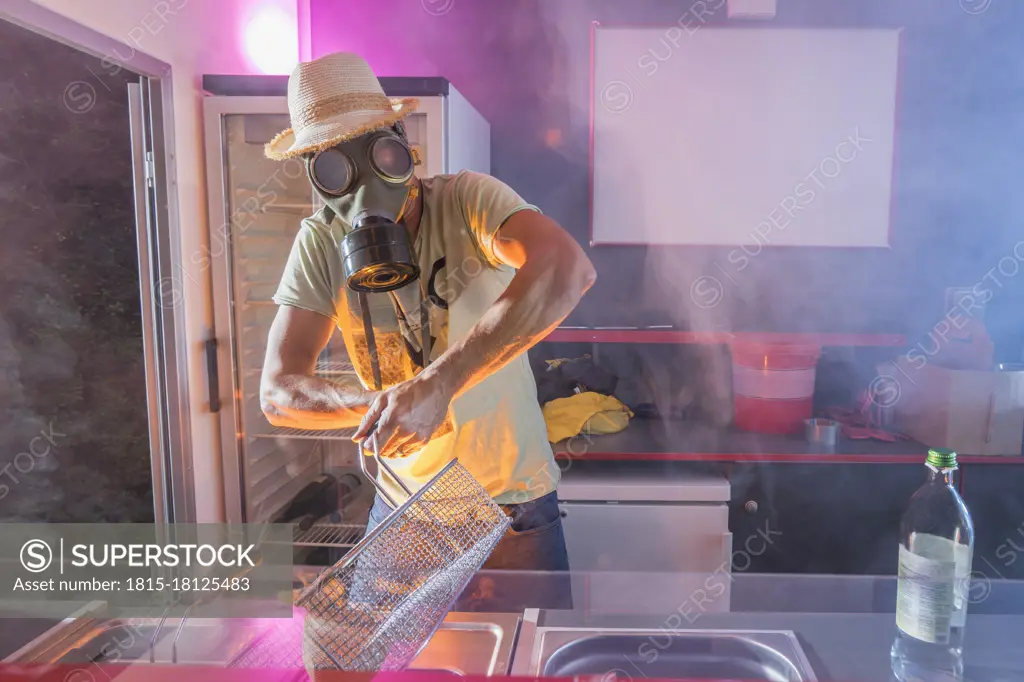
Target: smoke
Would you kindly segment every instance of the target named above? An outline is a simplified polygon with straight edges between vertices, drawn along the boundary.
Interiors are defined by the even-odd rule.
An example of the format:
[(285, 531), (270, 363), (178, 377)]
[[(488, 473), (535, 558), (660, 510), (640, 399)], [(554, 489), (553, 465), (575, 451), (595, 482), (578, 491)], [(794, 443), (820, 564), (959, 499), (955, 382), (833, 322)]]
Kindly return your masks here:
[[(1022, 197), (1014, 186), (1024, 141), (1014, 99), (1022, 84), (1024, 52), (1012, 28), (1024, 9), (1008, 3), (952, 2), (937, 5), (921, 0), (898, 3), (873, 0), (858, 3), (795, 1), (780, 4), (778, 16), (765, 28), (903, 28), (891, 247), (887, 249), (772, 248), (772, 235), (754, 234), (745, 252), (707, 247), (596, 247), (589, 250), (600, 277), (572, 320), (584, 324), (631, 324), (634, 310), (658, 309), (682, 328), (776, 331), (926, 333), (940, 316), (944, 288), (976, 282), (1016, 241)], [(678, 59), (680, 45), (701, 30), (750, 25), (728, 20), (722, 0), (621, 3), (608, 1), (475, 3), (450, 0), (423, 5), (417, 0), (389, 0), (363, 10), (355, 21), (335, 22), (323, 50), (364, 43), (369, 30), (402, 34), (401, 50), (384, 41), (367, 56), (388, 75), (446, 75), (492, 124), (492, 171), (558, 221), (586, 245), (590, 240), (589, 160), (591, 72), (590, 26), (665, 26), (664, 34), (631, 66), (647, 90), (623, 76), (636, 95), (657, 96), (665, 59)], [(1017, 277), (992, 301), (985, 322), (1009, 355), (1018, 360), (1024, 345), (1024, 326), (1013, 312), (1024, 298), (1023, 278)], [(822, 150), (822, 170), (853, 168), (850, 147)], [(641, 234), (646, 206), (643, 197), (623, 196)], [(650, 131), (652, 148), (674, 129), (668, 110), (663, 129)], [(794, 201), (802, 200), (798, 183), (814, 181), (793, 177)], [(833, 189), (819, 172), (817, 192)], [(715, 360), (709, 358), (712, 376), (721, 374)], [(781, 208), (791, 205), (785, 195), (778, 196)], [(624, 164), (641, 162), (641, 150)]]
[[(827, 349), (818, 371), (817, 394), (838, 401), (870, 386), (877, 363), (911, 351), (948, 318), (944, 290), (986, 282), (985, 326), (994, 343), (997, 362), (1024, 360), (1024, 272), (1008, 260), (1023, 235), (1024, 194), (1017, 188), (1024, 151), (1024, 118), (1019, 115), (1020, 93), (1024, 90), (1024, 43), (1019, 40), (1024, 4), (986, 0), (860, 0), (790, 0), (778, 3), (778, 17), (756, 25), (728, 20), (720, 0), (654, 0), (649, 2), (512, 0), (494, 4), (467, 0), (429, 0), (425, 11), (417, 0), (384, 0), (324, 20), (320, 50), (369, 48), (371, 65), (387, 64), (386, 75), (444, 75), (490, 122), (492, 172), (560, 223), (586, 248), (598, 271), (598, 281), (565, 324), (585, 326), (670, 325), (683, 331), (840, 332), (906, 335), (907, 347)], [(788, 211), (827, 196), (859, 162), (854, 151), (872, 152), (874, 131), (850, 129), (822, 149), (819, 161), (794, 178), (764, 212), (764, 223), (745, 226), (751, 237), (743, 247), (591, 246), (590, 176), (591, 26), (596, 20), (606, 29), (617, 26), (665, 27), (614, 84), (593, 84), (601, 106), (628, 107), (631, 97), (657, 96), (667, 60), (680, 59), (680, 45), (696, 32), (724, 27), (819, 29), (902, 28), (890, 248), (843, 249), (776, 246), (776, 237)], [(636, 402), (651, 402), (661, 414), (685, 413), (689, 418), (665, 429), (715, 432), (731, 415), (731, 358), (723, 346), (684, 346), (600, 346), (597, 361), (629, 381)], [(676, 131), (672, 111), (667, 107), (663, 124), (647, 131), (649, 144), (614, 160), (627, 175)], [(642, 238), (649, 219), (647, 197), (622, 192), (617, 198), (626, 227)], [(866, 513), (865, 532), (873, 532), (894, 513), (889, 507), (872, 516), (872, 501), (862, 496), (850, 503)], [(806, 93), (795, 106), (814, 106), (815, 93)], [(891, 565), (881, 553), (875, 565)]]
[[(731, 249), (703, 247), (596, 247), (589, 250), (600, 278), (572, 322), (596, 325), (640, 325), (657, 310), (657, 322), (686, 330), (885, 333), (905, 334), (910, 347), (944, 319), (943, 294), (947, 287), (971, 287), (1001, 265), (999, 282), (985, 308), (984, 323), (995, 344), (997, 362), (1024, 360), (1024, 277), (1012, 273), (1020, 265), (1005, 258), (1024, 233), (1019, 224), (1021, 194), (1012, 188), (1024, 145), (1016, 103), (1024, 70), (994, 66), (1024, 63), (1024, 48), (1008, 26), (1024, 9), (991, 2), (944, 3), (941, 7), (921, 2), (816, 3), (796, 1), (782, 4), (772, 26), (791, 28), (903, 28), (890, 249), (772, 248), (773, 234), (752, 224), (749, 245)], [(554, 29), (566, 51), (557, 62), (567, 77), (542, 105), (552, 110), (568, 105), (566, 139), (577, 141), (565, 170), (583, 177), (587, 164), (591, 21), (607, 29), (620, 25), (665, 26), (665, 32), (634, 69), (642, 84), (623, 75), (619, 89), (606, 92), (607, 106), (628, 106), (631, 97), (658, 96), (659, 65), (674, 57), (679, 44), (704, 27), (735, 23), (713, 13), (714, 2), (682, 1), (630, 5), (600, 2), (539, 4), (545, 35)], [(684, 387), (676, 385), (648, 361), (651, 388), (659, 405), (703, 400), (728, 411), (729, 357), (710, 347), (693, 347), (679, 352), (693, 361)], [(795, 207), (811, 188), (821, 196), (840, 187), (829, 180), (854, 167), (858, 150), (871, 152), (871, 131), (850, 131), (858, 146), (822, 150), (822, 163), (806, 177), (794, 177), (791, 196), (779, 196), (779, 208)], [(565, 209), (563, 223), (584, 242), (589, 241), (588, 197), (555, 200)], [(838, 356), (850, 368), (839, 376), (870, 378), (877, 353), (852, 350)], [(624, 196), (621, 201), (642, 236), (646, 217), (644, 197)], [(643, 159), (640, 153), (616, 160), (624, 174)], [(552, 182), (541, 166), (536, 166), (527, 186)], [(663, 130), (651, 130), (651, 144), (673, 131), (669, 114)], [(818, 387), (831, 394), (855, 394), (857, 387)], [(523, 52), (528, 64), (540, 53)], [(907, 349), (893, 348), (889, 353), (893, 358)]]

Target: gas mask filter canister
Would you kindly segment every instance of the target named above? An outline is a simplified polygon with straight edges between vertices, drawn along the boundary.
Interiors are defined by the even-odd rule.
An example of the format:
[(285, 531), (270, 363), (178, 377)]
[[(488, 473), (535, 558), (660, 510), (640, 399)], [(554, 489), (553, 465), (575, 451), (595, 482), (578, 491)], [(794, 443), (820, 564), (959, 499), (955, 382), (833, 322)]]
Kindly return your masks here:
[(352, 228), (341, 243), (344, 273), (349, 289), (364, 293), (393, 291), (419, 278), (419, 269), (406, 226), (399, 224), (411, 194), (415, 197), (415, 186), (411, 184), (415, 162), (415, 157), (405, 141), (400, 124), (394, 128), (364, 135), (318, 152), (308, 159), (307, 169), (310, 180), (330, 208)]

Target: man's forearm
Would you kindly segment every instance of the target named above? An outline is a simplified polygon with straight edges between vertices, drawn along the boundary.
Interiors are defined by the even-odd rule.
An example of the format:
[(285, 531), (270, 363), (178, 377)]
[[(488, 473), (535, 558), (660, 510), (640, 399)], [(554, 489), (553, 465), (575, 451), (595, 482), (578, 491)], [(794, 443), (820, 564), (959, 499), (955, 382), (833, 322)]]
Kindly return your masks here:
[(465, 392), (487, 377), (500, 369), (548, 335), (574, 308), (595, 279), (589, 261), (575, 259), (568, 263), (554, 252), (549, 256), (530, 259), (519, 269), (506, 290), (485, 313), (464, 339), (452, 346), (425, 370), (438, 378), (453, 398)]
[(338, 429), (358, 426), (374, 395), (355, 382), (332, 382), (319, 377), (294, 374), (286, 374), (264, 379), (261, 389), (261, 407), (268, 420), (275, 426), (308, 429)]

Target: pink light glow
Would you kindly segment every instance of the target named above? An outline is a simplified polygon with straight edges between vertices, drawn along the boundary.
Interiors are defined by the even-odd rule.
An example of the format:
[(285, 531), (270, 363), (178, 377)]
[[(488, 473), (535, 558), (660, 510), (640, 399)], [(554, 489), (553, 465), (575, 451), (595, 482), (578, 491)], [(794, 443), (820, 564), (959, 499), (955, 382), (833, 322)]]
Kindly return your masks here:
[(272, 74), (289, 74), (298, 61), (298, 36), (295, 20), (279, 7), (268, 5), (256, 11), (245, 27), (244, 34), (245, 52), (250, 62), (263, 73)]

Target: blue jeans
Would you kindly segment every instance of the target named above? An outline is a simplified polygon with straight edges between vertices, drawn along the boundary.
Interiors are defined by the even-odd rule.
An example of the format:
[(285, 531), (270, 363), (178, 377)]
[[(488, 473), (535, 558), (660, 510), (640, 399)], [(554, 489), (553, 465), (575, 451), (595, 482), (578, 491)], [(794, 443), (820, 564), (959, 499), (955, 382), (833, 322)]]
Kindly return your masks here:
[[(569, 564), (557, 495), (554, 491), (539, 498), (520, 504), (500, 505), (505, 514), (511, 518), (511, 525), (481, 569), (488, 573), (473, 578), (455, 605), (454, 610), (479, 611), (518, 611), (524, 608), (571, 608), (571, 588), (568, 575)], [(371, 509), (367, 527), (367, 534), (391, 513), (391, 508), (378, 494)]]

